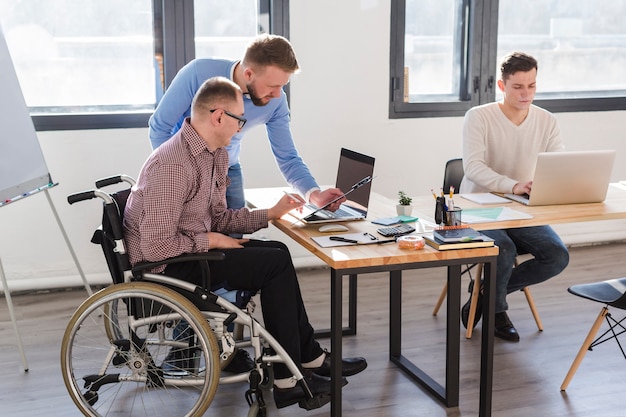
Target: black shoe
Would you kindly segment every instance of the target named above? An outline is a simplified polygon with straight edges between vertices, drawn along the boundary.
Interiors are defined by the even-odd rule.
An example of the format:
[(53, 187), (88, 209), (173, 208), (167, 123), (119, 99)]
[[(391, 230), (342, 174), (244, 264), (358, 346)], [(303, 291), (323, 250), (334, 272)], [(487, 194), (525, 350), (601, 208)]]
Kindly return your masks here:
[(227, 364), (223, 367), (223, 371), (238, 374), (250, 371), (255, 368), (255, 364), (247, 351), (243, 349), (237, 349), (229, 358)]
[[(469, 299), (462, 308), (461, 313), (461, 317), (463, 325), (467, 330), (472, 296), (474, 281), (475, 280), (471, 280), (467, 291), (471, 294)], [(473, 324), (472, 328), (474, 328), (480, 320), (482, 316), (482, 307), (483, 287), (483, 283), (481, 282), (481, 286), (479, 291), (478, 296), (475, 315)]]
[(505, 311), (500, 313), (496, 313), (494, 322), (495, 332), (495, 336), (507, 341), (515, 342), (519, 342), (520, 338), (517, 331), (510, 320)]
[[(308, 410), (321, 407), (330, 401), (331, 379), (326, 377), (320, 376), (314, 373), (308, 373), (304, 375), (304, 379), (308, 386), (314, 398), (309, 398), (299, 384), (291, 388), (283, 389), (274, 387), (273, 392), (274, 400), (277, 408), (283, 408), (294, 404), (299, 403), (300, 407), (304, 408)], [(344, 386), (349, 382), (344, 378), (342, 378), (342, 386)]]
[[(357, 357), (353, 358), (343, 358), (341, 365), (342, 377), (351, 376), (359, 373), (366, 369), (367, 365), (366, 359), (361, 357)], [(306, 371), (311, 371), (318, 375), (329, 377), (330, 373), (331, 361), (330, 352), (325, 351), (325, 357), (323, 363), (320, 367), (316, 368), (305, 368)]]
[(161, 364), (161, 368), (164, 374), (168, 376), (177, 376), (177, 377), (190, 375), (193, 370), (190, 361), (188, 353), (189, 349), (183, 348), (172, 348), (167, 355)]

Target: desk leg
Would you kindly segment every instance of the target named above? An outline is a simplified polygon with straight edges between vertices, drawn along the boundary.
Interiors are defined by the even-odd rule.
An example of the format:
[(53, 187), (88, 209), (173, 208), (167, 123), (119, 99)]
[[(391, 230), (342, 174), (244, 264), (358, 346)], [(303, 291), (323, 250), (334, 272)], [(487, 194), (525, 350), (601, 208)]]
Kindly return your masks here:
[(343, 276), (334, 269), (331, 269), (331, 354), (331, 376), (332, 380), (331, 387), (331, 417), (340, 417), (342, 412), (341, 371), (342, 349), (342, 281)]
[(446, 395), (445, 393), (447, 407), (454, 407), (458, 406), (459, 400), (459, 373), (460, 351), (460, 316), (461, 290), (461, 265), (448, 266), (447, 286), (448, 290), (447, 299), (449, 300), (447, 304), (446, 345)]
[(480, 387), (479, 417), (490, 417), (492, 408), (493, 362), (494, 346), (493, 348), (494, 336), (495, 291), (496, 264), (495, 259), (484, 264), (484, 289), (483, 306), (481, 348)]
[(389, 306), (390, 310), (389, 333), (389, 346), (390, 358), (400, 358), (401, 356), (402, 319), (402, 275), (401, 271), (390, 271), (390, 293)]
[(450, 265), (448, 269), (448, 297), (446, 343), (446, 376), (445, 387), (440, 384), (411, 361), (402, 355), (401, 348), (401, 336), (402, 280), (401, 271), (390, 271), (390, 360), (406, 373), (410, 377), (448, 407), (457, 407), (459, 400), (459, 364), (460, 334), (459, 330), (460, 322), (460, 287), (461, 265)]
[[(348, 303), (348, 326), (342, 328), (342, 334), (345, 336), (356, 335), (357, 319), (357, 274), (349, 274)], [(327, 338), (331, 337), (331, 329), (317, 329), (314, 334), (316, 339)]]
[(357, 275), (352, 273), (349, 277), (348, 312), (348, 329), (344, 329), (343, 332), (344, 335), (356, 335), (357, 331)]

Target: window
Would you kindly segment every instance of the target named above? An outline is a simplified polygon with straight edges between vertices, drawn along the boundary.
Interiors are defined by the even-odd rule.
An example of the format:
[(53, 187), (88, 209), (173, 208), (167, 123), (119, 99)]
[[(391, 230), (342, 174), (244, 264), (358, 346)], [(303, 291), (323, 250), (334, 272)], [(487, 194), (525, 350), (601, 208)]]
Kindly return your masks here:
[(241, 57), (248, 43), (257, 35), (261, 33), (270, 33), (269, 26), (268, 6), (261, 9), (258, 0), (233, 0), (226, 2), (222, 0), (203, 0), (196, 3), (194, 7), (195, 23), (195, 52), (197, 57), (217, 56), (233, 58)]
[(148, 119), (166, 87), (179, 69), (196, 56), (240, 57), (247, 43), (262, 30), (287, 36), (285, 20), (288, 15), (288, 1), (256, 0), (199, 0), (164, 1), (160, 0), (0, 0), (0, 23), (8, 45), (26, 102), (38, 130), (126, 127), (146, 127)]
[(446, 116), (462, 116), (470, 107), (500, 98), (496, 83), (499, 61), (505, 54), (514, 50), (524, 51), (536, 57), (539, 62), (538, 91), (535, 102), (551, 111), (570, 111), (626, 109), (626, 78), (621, 75), (626, 59), (626, 27), (622, 24), (626, 16), (626, 0), (583, 0), (576, 2), (564, 2), (557, 0), (530, 0), (523, 2), (510, 0), (401, 0), (392, 3), (390, 112), (390, 118)]
[(49, 0), (16, 2), (4, 0), (0, 4), (0, 20), (25, 99), (33, 116), (44, 116), (56, 114), (119, 112), (132, 113), (151, 110), (155, 102), (151, 0), (113, 0), (104, 2), (96, 0)]

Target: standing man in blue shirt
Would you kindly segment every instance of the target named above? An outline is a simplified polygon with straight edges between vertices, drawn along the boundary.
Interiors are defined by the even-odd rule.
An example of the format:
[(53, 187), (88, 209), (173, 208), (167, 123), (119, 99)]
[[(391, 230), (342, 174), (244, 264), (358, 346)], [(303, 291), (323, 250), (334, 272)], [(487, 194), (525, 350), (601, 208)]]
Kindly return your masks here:
[[(258, 37), (248, 46), (241, 61), (212, 58), (194, 59), (180, 70), (163, 96), (149, 122), (149, 133), (152, 146), (154, 150), (172, 136), (181, 126), (185, 118), (190, 115), (191, 102), (197, 90), (208, 79), (215, 76), (223, 76), (235, 82), (244, 91), (244, 112), (247, 122), (233, 137), (231, 143), (227, 148), (229, 159), (228, 175), (231, 181), (227, 194), (227, 207), (236, 209), (245, 206), (243, 179), (239, 158), (242, 140), (247, 131), (256, 126), (265, 124), (271, 148), (280, 170), (288, 183), (308, 201), (320, 207), (342, 194), (340, 189), (332, 188), (322, 191), (297, 151), (293, 139), (290, 127), (290, 113), (285, 92), (283, 88), (289, 81), (291, 76), (300, 69), (292, 46), (288, 40), (281, 36), (264, 34)], [(331, 205), (328, 209), (334, 211), (346, 199), (342, 199)]]

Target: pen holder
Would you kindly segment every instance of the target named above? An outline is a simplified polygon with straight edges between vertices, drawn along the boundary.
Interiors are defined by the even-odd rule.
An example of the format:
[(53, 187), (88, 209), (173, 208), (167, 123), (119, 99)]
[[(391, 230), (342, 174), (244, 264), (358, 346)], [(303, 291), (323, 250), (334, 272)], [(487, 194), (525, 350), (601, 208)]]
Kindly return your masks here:
[(441, 196), (443, 197), (436, 197), (435, 216), (434, 214), (435, 223), (439, 225), (444, 224), (446, 217), (447, 205), (446, 207), (445, 197)]
[(462, 223), (461, 220), (462, 209), (458, 207), (454, 207), (445, 212), (445, 220), (444, 222), (446, 226), (461, 226)]
[(462, 209), (458, 207), (449, 208), (446, 201), (445, 197), (441, 196), (442, 197), (436, 197), (435, 218), (435, 222), (439, 225), (450, 226), (461, 226), (461, 217)]

